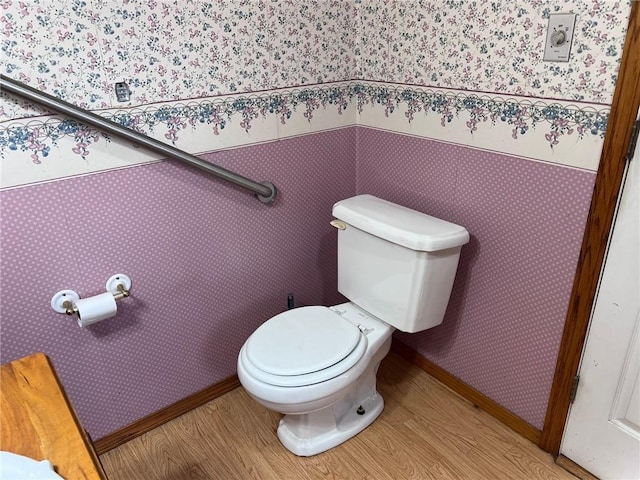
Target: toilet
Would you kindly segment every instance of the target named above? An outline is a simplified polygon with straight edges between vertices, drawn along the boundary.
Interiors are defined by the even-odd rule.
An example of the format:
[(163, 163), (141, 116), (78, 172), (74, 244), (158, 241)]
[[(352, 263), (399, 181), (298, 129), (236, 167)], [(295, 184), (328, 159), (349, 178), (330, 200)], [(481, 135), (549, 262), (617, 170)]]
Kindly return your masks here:
[(426, 330), (442, 323), (457, 269), (461, 247), (470, 240), (466, 228), (369, 195), (360, 195), (335, 203), (332, 213), (336, 219), (330, 223), (338, 229), (338, 289), (350, 302), (329, 307), (309, 306), (288, 310), (267, 320), (245, 342), (238, 356), (238, 377), (245, 390), (262, 406), (284, 414), (277, 429), (277, 437), (287, 449), (299, 456), (311, 456), (333, 448), (361, 432), (379, 416), (385, 404), (376, 387), (376, 376), (379, 365), (390, 349), (392, 334), (396, 329), (411, 333)]

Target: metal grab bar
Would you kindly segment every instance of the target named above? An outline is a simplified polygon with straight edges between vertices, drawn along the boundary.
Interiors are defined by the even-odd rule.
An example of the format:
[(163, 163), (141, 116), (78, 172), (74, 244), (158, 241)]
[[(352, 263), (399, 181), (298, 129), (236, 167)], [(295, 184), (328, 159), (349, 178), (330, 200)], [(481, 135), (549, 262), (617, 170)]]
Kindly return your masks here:
[(93, 126), (130, 141), (164, 156), (182, 161), (232, 183), (254, 192), (259, 200), (264, 203), (270, 203), (274, 201), (277, 194), (277, 188), (270, 182), (266, 181), (259, 183), (216, 165), (207, 162), (195, 156), (112, 121), (104, 118), (90, 111), (81, 108), (8, 77), (0, 73), (0, 88), (42, 105), (54, 111), (73, 118), (83, 123)]

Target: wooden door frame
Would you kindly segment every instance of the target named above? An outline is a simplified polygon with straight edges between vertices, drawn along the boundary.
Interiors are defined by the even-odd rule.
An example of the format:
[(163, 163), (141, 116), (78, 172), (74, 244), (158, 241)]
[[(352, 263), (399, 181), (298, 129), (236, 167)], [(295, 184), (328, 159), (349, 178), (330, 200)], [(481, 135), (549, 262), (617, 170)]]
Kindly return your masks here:
[(625, 43), (599, 165), (595, 180), (594, 191), (586, 224), (560, 347), (544, 425), (539, 444), (542, 449), (555, 455), (559, 453), (560, 446), (570, 405), (569, 399), (573, 378), (577, 375), (599, 279), (603, 263), (627, 160), (627, 151), (640, 102), (640, 1), (633, 1)]

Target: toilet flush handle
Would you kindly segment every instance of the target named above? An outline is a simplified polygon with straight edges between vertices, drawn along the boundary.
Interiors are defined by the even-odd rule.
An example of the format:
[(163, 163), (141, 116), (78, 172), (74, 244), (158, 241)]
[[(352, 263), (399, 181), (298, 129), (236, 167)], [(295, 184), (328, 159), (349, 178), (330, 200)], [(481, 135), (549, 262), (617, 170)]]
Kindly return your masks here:
[(336, 219), (335, 219), (330, 222), (330, 225), (340, 230), (345, 230), (347, 226), (347, 224), (343, 221)]

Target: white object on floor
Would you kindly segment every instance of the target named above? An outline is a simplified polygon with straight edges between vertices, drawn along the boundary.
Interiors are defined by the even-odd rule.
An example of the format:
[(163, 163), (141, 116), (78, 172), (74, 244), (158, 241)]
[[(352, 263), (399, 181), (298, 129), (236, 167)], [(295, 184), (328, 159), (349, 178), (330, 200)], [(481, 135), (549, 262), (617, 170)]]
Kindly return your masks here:
[(37, 461), (27, 457), (10, 452), (0, 451), (0, 479), (13, 480), (65, 480), (57, 474), (56, 474), (50, 461), (48, 460)]

